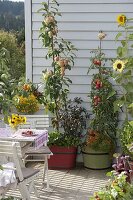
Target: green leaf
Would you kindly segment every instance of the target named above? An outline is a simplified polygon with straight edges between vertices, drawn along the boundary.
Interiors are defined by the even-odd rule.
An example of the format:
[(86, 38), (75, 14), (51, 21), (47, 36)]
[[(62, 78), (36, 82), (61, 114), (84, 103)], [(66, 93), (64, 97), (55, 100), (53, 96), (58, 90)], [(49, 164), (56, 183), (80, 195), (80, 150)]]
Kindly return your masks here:
[(122, 55), (122, 47), (118, 47), (117, 49), (117, 53), (120, 58)]
[(122, 36), (122, 33), (120, 32), (116, 35), (115, 40), (116, 42), (119, 38), (120, 37)]
[(128, 27), (124, 27), (127, 29), (133, 29), (133, 26), (126, 26)]
[(3, 168), (1, 164), (0, 166), (0, 170), (3, 170)]
[(43, 8), (40, 9), (39, 8), (37, 12), (45, 11), (45, 9)]
[(122, 49), (122, 57), (124, 57), (127, 53), (127, 47), (125, 45)]
[(120, 108), (123, 106), (124, 102), (124, 100), (117, 100), (113, 103), (114, 107), (114, 112), (117, 112), (119, 109)]
[(127, 107), (129, 108), (133, 108), (133, 103), (132, 103)]
[(133, 121), (129, 121), (128, 123), (133, 127)]
[(126, 45), (126, 41), (124, 40), (122, 40), (121, 43), (124, 48)]
[(127, 21), (132, 21), (133, 19), (133, 18), (128, 18)]
[(116, 92), (117, 91), (113, 90), (108, 94), (107, 99), (108, 99), (116, 94)]
[(133, 90), (133, 82), (129, 82), (126, 84), (122, 84), (123, 87), (129, 92)]
[(133, 34), (129, 34), (128, 38), (129, 40), (133, 40)]
[(112, 172), (108, 172), (107, 171), (106, 176), (111, 177), (112, 176)]

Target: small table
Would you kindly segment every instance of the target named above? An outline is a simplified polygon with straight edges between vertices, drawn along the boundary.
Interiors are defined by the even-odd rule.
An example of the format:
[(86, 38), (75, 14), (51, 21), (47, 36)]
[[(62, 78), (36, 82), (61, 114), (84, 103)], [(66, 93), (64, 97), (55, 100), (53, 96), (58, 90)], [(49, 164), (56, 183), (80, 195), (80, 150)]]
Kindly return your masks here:
[[(32, 142), (33, 144), (35, 148), (35, 149), (39, 149), (40, 147), (44, 145), (46, 146), (48, 141), (48, 132), (45, 128), (45, 130), (29, 129), (20, 129), (14, 133), (11, 134), (11, 132), (9, 135), (8, 128), (6, 132), (6, 129), (0, 129), (0, 140), (12, 141), (16, 141), (21, 143), (22, 150), (22, 154), (24, 155), (27, 149), (31, 144)], [(32, 136), (30, 136), (22, 135), (22, 131), (23, 132), (29, 131), (27, 130), (33, 131), (34, 135)]]
[[(19, 142), (21, 143), (22, 151), (23, 156), (25, 156), (25, 154), (27, 151), (27, 150), (31, 144), (32, 142), (36, 150), (37, 149), (38, 149), (44, 145), (47, 146), (48, 138), (48, 130), (44, 129), (46, 130), (29, 129), (20, 129), (13, 134), (9, 134), (7, 130), (7, 135), (5, 130), (4, 134), (0, 134), (0, 140), (15, 141)], [(49, 190), (49, 186), (48, 171), (48, 157), (50, 157), (50, 155), (45, 155), (45, 161), (46, 165), (44, 165), (43, 182), (45, 178), (45, 172), (47, 175), (47, 190)], [(33, 131), (34, 135), (32, 136), (26, 136), (22, 135), (22, 132), (26, 132), (28, 130)], [(25, 158), (24, 159), (25, 161)]]
[[(5, 131), (3, 135), (0, 131), (0, 140), (14, 141), (21, 142), (30, 142), (35, 143), (35, 148), (40, 148), (40, 145), (41, 147), (44, 143), (46, 146), (48, 139), (48, 132), (45, 128), (45, 130), (29, 129), (20, 129), (13, 134), (8, 134), (8, 130), (7, 132)], [(34, 134), (30, 136), (22, 135), (22, 131), (23, 132), (29, 131), (27, 130), (33, 131)]]

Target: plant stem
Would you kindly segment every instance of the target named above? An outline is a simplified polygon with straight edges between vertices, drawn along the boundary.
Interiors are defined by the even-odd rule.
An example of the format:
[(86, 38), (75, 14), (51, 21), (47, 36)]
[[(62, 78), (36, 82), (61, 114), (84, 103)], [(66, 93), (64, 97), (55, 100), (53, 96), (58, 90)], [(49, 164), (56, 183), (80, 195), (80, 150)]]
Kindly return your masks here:
[(128, 44), (128, 29), (126, 28), (126, 24), (125, 26), (125, 34), (126, 46), (126, 53), (125, 57), (129, 58), (128, 57), (129, 55)]
[(55, 106), (56, 104), (55, 113), (57, 122), (56, 125), (56, 129), (59, 133), (59, 121), (58, 108), (57, 100), (55, 98)]
[(49, 9), (50, 0), (48, 0), (48, 7)]
[(101, 55), (101, 51), (102, 45), (101, 38), (100, 40), (100, 57)]

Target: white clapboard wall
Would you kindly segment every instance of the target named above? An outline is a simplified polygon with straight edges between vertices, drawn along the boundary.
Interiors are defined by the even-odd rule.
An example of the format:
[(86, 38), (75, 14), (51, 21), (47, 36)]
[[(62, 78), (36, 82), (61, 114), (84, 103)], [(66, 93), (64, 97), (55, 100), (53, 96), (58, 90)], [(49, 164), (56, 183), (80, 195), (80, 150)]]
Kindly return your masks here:
[[(73, 82), (70, 86), (70, 96), (73, 100), (74, 97), (80, 97), (82, 98), (87, 109), (91, 110), (89, 97), (87, 97), (90, 92), (91, 77), (94, 71), (87, 75), (88, 68), (90, 64), (89, 57), (90, 59), (90, 51), (96, 48), (99, 44), (98, 37), (97, 37), (99, 30), (104, 31), (107, 35), (102, 45), (104, 51), (108, 57), (116, 57), (116, 49), (118, 44), (114, 40), (115, 36), (118, 31), (118, 25), (116, 21), (117, 15), (123, 13), (129, 17), (133, 17), (133, 0), (69, 0), (59, 0), (60, 5), (59, 10), (63, 16), (58, 18), (59, 36), (63, 37), (64, 39), (69, 40), (75, 45), (78, 50), (77, 55), (75, 59), (75, 65), (72, 70), (67, 72), (66, 75), (68, 75)], [(45, 60), (46, 49), (42, 47), (42, 42), (38, 38), (42, 20), (43, 20), (42, 13), (38, 13), (38, 9), (40, 9), (42, 0), (25, 0), (26, 32), (26, 76), (35, 83), (40, 83), (41, 81), (42, 71), (51, 66), (50, 60)], [(41, 110), (40, 113), (44, 113)], [(121, 120), (123, 117), (121, 114)]]

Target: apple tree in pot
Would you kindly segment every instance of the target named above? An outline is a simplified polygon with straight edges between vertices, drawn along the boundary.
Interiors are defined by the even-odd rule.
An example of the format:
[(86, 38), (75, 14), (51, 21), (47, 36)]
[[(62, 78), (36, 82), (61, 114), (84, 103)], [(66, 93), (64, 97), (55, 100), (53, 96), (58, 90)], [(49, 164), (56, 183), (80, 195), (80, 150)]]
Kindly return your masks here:
[[(70, 150), (70, 146), (74, 146), (75, 142), (77, 146), (77, 138), (72, 140), (71, 135), (67, 136), (64, 132), (62, 133), (60, 129), (61, 119), (62, 121), (61, 114), (61, 110), (63, 110), (66, 104), (67, 96), (69, 92), (69, 84), (73, 83), (69, 78), (65, 76), (66, 70), (71, 70), (71, 68), (74, 64), (75, 50), (76, 50), (73, 44), (69, 41), (64, 40), (64, 39), (59, 37), (58, 29), (58, 25), (56, 17), (61, 15), (58, 10), (59, 3), (55, 0), (48, 0), (48, 2), (41, 3), (43, 7), (38, 11), (43, 12), (44, 19), (41, 26), (40, 31), (40, 37), (43, 43), (43, 46), (47, 48), (46, 59), (51, 59), (51, 65), (50, 69), (43, 70), (44, 92), (44, 102), (45, 110), (50, 112), (52, 115), (52, 125), (55, 131), (51, 133), (49, 133), (49, 145), (52, 145), (51, 149), (54, 154), (55, 151), (55, 155), (49, 160), (49, 166), (51, 169), (50, 162), (58, 155), (62, 155), (62, 153), (65, 149), (65, 154), (63, 154), (62, 158), (58, 159), (58, 161), (54, 160), (54, 165), (55, 163), (59, 166), (53, 166), (61, 169), (60, 161), (66, 155), (66, 151), (70, 151)], [(71, 163), (66, 166), (66, 168), (73, 168)], [(75, 147), (72, 155), (71, 151), (72, 156), (76, 154)], [(58, 150), (56, 149), (58, 145)], [(50, 141), (54, 141), (51, 143)], [(62, 166), (65, 167), (65, 165)]]

